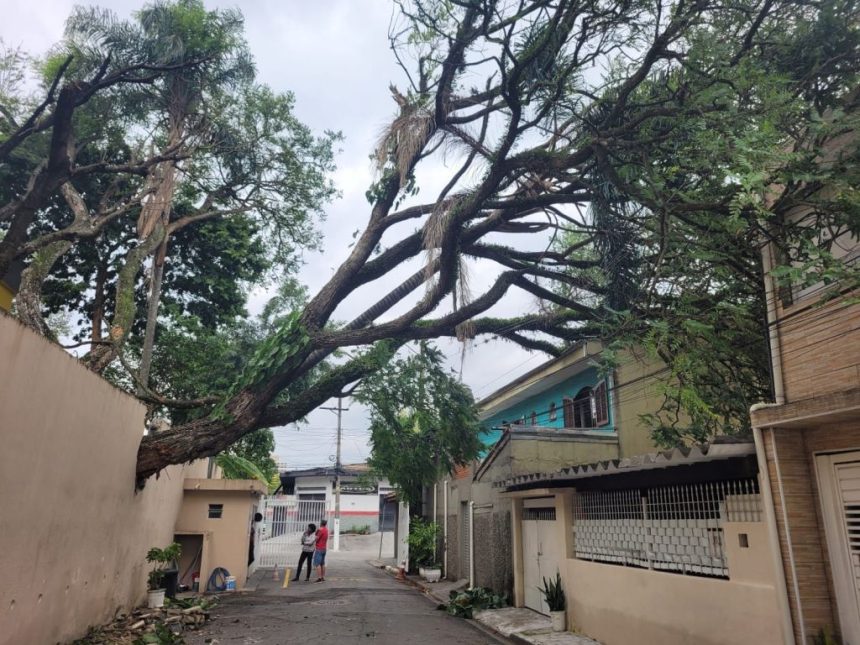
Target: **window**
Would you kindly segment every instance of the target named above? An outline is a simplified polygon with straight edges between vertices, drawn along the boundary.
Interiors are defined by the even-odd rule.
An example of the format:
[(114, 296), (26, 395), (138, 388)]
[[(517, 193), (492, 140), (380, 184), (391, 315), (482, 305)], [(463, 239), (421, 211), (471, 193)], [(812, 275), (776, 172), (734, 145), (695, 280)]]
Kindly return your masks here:
[(593, 389), (594, 413), (595, 425), (600, 426), (609, 425), (608, 403), (606, 381), (602, 379), (599, 384)]
[(537, 415), (535, 411), (532, 411), (531, 414), (530, 418), (530, 422), (532, 426), (536, 426), (537, 424)]
[(208, 519), (221, 519), (223, 512), (223, 504), (209, 504), (208, 509)]
[(592, 388), (586, 387), (581, 389), (573, 400), (573, 427), (578, 428), (591, 428), (595, 427), (594, 418), (592, 411)]
[(552, 421), (556, 421), (557, 419), (557, 407), (555, 402), (551, 402), (549, 406), (549, 420)]
[(563, 400), (563, 424), (565, 428), (575, 427), (574, 426), (573, 401), (574, 400), (566, 396)]

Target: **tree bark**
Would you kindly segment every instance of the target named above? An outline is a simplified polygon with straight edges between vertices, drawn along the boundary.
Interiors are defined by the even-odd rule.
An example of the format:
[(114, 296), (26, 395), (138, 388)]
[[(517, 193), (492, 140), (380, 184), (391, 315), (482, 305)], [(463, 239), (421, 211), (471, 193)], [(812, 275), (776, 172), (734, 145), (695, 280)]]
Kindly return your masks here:
[(116, 302), (114, 315), (110, 328), (110, 345), (97, 345), (82, 360), (93, 372), (101, 373), (114, 360), (124, 344), (136, 317), (137, 309), (135, 298), (135, 288), (136, 280), (144, 261), (163, 241), (166, 234), (165, 227), (159, 222), (150, 236), (127, 253), (124, 264), (118, 274), (116, 292)]
[[(160, 249), (154, 257), (153, 262), (149, 299), (147, 311), (147, 318), (138, 381), (138, 396), (144, 396), (148, 387), (154, 346), (154, 338), (157, 322), (164, 268), (164, 255)], [(166, 239), (163, 246), (167, 244)]]
[(48, 326), (42, 314), (42, 287), (44, 282), (57, 260), (65, 254), (71, 247), (73, 243), (66, 241), (52, 243), (40, 251), (32, 260), (30, 264), (22, 273), (20, 286), (15, 298), (16, 313), (19, 320), (24, 324), (38, 333), (54, 341), (56, 336)]

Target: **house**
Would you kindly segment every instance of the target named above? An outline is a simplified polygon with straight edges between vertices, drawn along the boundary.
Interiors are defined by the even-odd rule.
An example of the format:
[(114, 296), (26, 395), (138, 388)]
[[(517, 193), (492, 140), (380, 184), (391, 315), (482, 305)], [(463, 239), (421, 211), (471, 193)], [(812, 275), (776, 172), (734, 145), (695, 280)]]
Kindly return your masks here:
[[(376, 480), (370, 477), (370, 469), (366, 463), (341, 465), (340, 478), (341, 531), (345, 532), (365, 527), (369, 532), (377, 532), (382, 523), (390, 530), (393, 522), (393, 515), (386, 517), (384, 497), (394, 489), (386, 479)], [(310, 512), (306, 521), (317, 521), (323, 517), (333, 517), (335, 510), (335, 487), (337, 476), (336, 468), (332, 466), (280, 472), (281, 485), (275, 492), (275, 497), (279, 496), (286, 502), (314, 502), (315, 512)]]
[[(763, 480), (768, 520), (778, 534), (785, 610), (792, 632), (785, 642), (808, 643), (810, 638), (829, 633), (848, 643), (860, 642), (860, 547), (857, 540), (860, 503), (860, 295), (840, 283), (780, 286), (769, 273), (778, 258), (774, 243), (763, 247), (775, 403), (755, 406), (751, 413), (759, 459), (769, 476)], [(855, 264), (860, 254), (860, 241), (848, 231), (833, 238), (829, 231), (813, 231), (819, 242), (831, 248), (834, 257)], [(856, 135), (849, 133), (831, 141), (824, 157), (857, 153)], [(781, 215), (790, 220), (802, 223), (809, 207), (796, 207)]]
[(196, 578), (201, 592), (219, 583), (214, 579), (210, 580), (217, 569), (223, 569), (236, 579), (237, 589), (243, 588), (249, 575), (253, 572), (259, 562), (259, 512), (267, 487), (257, 480), (242, 480), (224, 479), (210, 467), (206, 473), (206, 459), (191, 465), (184, 478), (182, 502), (175, 521), (174, 540), (182, 546), (179, 583), (192, 589)]
[(649, 430), (638, 417), (659, 407), (658, 377), (666, 371), (662, 365), (631, 352), (626, 353), (616, 368), (605, 374), (597, 366), (603, 349), (599, 342), (589, 341), (574, 346), (561, 357), (548, 361), (493, 393), (479, 402), (480, 416), (486, 429), (483, 436), (487, 451), (480, 461), (460, 469), (424, 492), (423, 508), (426, 516), (435, 518), (443, 536), (439, 556), (447, 579), (461, 580), (510, 594), (514, 589), (512, 503), (495, 484), (515, 476), (533, 472), (545, 472), (576, 464), (621, 458), (653, 450)]
[(701, 645), (755, 645), (780, 642), (782, 616), (773, 536), (764, 520), (754, 444), (748, 441), (726, 440), (707, 444), (511, 476), (495, 485), (501, 496), (511, 502), (513, 605), (545, 613), (548, 609), (539, 590), (543, 579), (559, 576), (567, 596), (567, 626), (609, 645), (667, 645), (693, 643)]

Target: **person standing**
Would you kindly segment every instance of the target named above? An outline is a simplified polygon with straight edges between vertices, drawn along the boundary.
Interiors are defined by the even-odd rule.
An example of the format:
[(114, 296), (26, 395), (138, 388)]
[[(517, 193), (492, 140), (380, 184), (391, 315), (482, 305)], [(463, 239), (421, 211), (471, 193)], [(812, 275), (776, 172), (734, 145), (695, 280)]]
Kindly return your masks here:
[(310, 523), (301, 537), (301, 542), (302, 548), (299, 561), (297, 567), (295, 577), (291, 580), (298, 581), (301, 574), (303, 564), (307, 561), (306, 570), (306, 576), (305, 580), (308, 582), (312, 571), (312, 563), (316, 540), (316, 524)]
[(318, 570), (318, 579), (314, 582), (324, 582), (325, 578), (325, 562), (329, 532), (327, 528), (327, 520), (323, 518), (320, 522), (320, 527), (316, 533), (315, 551), (313, 557), (313, 564)]

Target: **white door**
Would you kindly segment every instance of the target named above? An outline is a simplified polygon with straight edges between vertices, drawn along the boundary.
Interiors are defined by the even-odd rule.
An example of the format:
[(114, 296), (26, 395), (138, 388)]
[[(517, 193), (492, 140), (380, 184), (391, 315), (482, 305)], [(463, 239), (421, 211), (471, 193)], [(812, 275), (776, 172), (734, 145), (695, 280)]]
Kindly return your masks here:
[(816, 463), (826, 536), (831, 561), (838, 612), (843, 641), (848, 645), (860, 645), (860, 451), (833, 455), (821, 455), (816, 457)]
[(524, 585), (524, 602), (525, 606), (539, 612), (543, 612), (542, 596), (539, 590), (541, 584), (540, 580), (538, 522), (534, 520), (524, 520), (522, 521)]
[(522, 525), (523, 545), (523, 574), (524, 602), (525, 606), (543, 614), (548, 614), (549, 610), (541, 592), (543, 585), (543, 578), (554, 578), (559, 569), (560, 557), (560, 540), (555, 514), (554, 500), (550, 499), (526, 500), (524, 505)]

